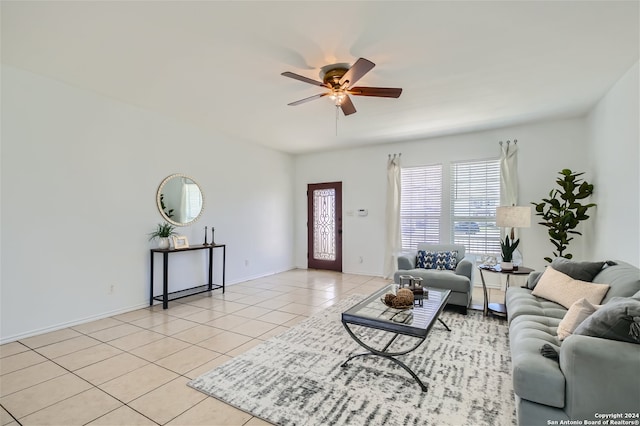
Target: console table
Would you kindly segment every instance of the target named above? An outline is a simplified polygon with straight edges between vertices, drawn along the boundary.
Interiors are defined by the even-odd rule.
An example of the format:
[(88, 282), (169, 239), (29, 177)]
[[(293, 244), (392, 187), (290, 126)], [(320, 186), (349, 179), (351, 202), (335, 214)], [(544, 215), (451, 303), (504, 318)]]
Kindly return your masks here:
[(510, 282), (509, 281), (511, 275), (527, 275), (534, 271), (533, 269), (521, 266), (517, 269), (511, 270), (502, 270), (498, 267), (486, 267), (480, 266), (479, 268), (484, 294), (484, 316), (487, 316), (489, 313), (506, 318), (507, 314), (506, 308), (506, 304), (500, 303), (488, 303), (488, 294), (483, 271), (494, 273), (507, 275), (505, 289), (505, 299), (506, 297), (506, 290), (509, 286)]
[[(174, 249), (169, 248), (167, 249), (154, 248), (150, 249), (150, 306), (153, 305), (154, 300), (163, 302), (163, 309), (167, 309), (169, 301), (221, 288), (224, 294), (225, 288), (225, 276), (226, 248), (226, 244), (211, 244), (209, 245), (194, 245), (186, 248)], [(169, 254), (188, 252), (198, 250), (208, 250), (208, 283), (206, 284), (172, 292), (168, 292), (168, 272)], [(154, 296), (154, 259), (155, 253), (161, 253), (163, 256), (163, 294), (160, 296)], [(213, 284), (213, 253), (214, 249), (222, 249), (222, 285)]]

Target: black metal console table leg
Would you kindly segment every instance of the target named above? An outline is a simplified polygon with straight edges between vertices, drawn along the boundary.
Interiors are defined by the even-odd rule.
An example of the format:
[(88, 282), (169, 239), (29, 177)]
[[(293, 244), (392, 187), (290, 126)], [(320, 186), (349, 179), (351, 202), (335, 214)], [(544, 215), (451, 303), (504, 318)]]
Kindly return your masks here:
[(222, 280), (222, 289), (223, 295), (225, 292), (225, 284), (226, 264), (226, 245), (224, 245), (222, 246), (223, 250), (223, 261)]
[(163, 309), (167, 309), (168, 307), (168, 253), (164, 252), (166, 253), (163, 253)]
[(210, 292), (212, 290), (213, 280), (212, 268), (213, 256), (213, 246), (210, 246), (208, 250), (209, 257), (208, 262), (209, 260), (208, 281), (208, 288)]
[(154, 294), (153, 286), (154, 288), (154, 253), (152, 250), (150, 253), (150, 291), (149, 306), (153, 306), (154, 297), (153, 292)]

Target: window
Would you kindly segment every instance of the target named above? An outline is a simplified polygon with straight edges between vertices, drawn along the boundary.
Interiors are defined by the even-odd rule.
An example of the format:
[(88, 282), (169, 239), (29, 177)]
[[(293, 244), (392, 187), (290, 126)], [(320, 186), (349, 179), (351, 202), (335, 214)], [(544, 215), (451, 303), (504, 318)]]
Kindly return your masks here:
[(417, 243), (440, 243), (440, 235), (441, 198), (442, 188), (442, 165), (431, 165), (401, 169), (401, 205), (400, 214), (403, 251), (417, 250)]
[(498, 159), (451, 163), (451, 237), (453, 244), (464, 244), (469, 254), (495, 254), (500, 253), (500, 231), (496, 224), (496, 207), (500, 205), (500, 167)]
[(202, 195), (197, 184), (193, 183), (184, 183), (183, 186), (185, 200), (184, 204), (186, 208), (185, 215), (185, 222), (189, 222), (197, 218), (201, 211), (202, 207)]

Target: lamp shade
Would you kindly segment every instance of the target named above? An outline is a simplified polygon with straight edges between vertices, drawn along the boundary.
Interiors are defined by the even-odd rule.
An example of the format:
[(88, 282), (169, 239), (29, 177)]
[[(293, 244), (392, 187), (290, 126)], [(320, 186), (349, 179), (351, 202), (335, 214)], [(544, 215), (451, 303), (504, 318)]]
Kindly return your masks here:
[(517, 228), (523, 228), (530, 227), (531, 219), (531, 208), (527, 206), (503, 206), (501, 207), (497, 207), (496, 212), (496, 223), (498, 227)]

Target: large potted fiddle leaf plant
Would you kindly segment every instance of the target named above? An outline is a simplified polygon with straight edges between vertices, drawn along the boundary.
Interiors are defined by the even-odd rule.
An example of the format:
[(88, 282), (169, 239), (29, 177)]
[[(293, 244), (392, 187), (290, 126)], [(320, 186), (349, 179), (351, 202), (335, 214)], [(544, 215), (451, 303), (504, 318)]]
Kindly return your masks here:
[[(556, 257), (562, 257), (570, 259), (574, 256), (566, 251), (569, 244), (573, 239), (575, 235), (583, 235), (576, 229), (582, 221), (588, 220), (587, 210), (597, 205), (593, 203), (582, 204), (581, 202), (592, 195), (595, 186), (579, 178), (585, 173), (577, 173), (567, 169), (563, 169), (556, 181), (559, 187), (551, 190), (548, 198), (543, 198), (541, 202), (531, 202), (535, 205), (536, 215), (541, 217), (540, 224), (548, 228), (548, 234), (555, 249), (552, 254)], [(552, 262), (552, 257), (545, 257), (546, 262)]]

